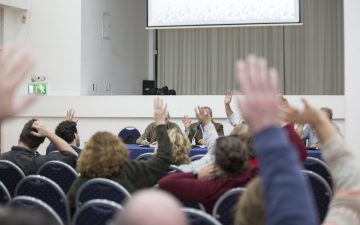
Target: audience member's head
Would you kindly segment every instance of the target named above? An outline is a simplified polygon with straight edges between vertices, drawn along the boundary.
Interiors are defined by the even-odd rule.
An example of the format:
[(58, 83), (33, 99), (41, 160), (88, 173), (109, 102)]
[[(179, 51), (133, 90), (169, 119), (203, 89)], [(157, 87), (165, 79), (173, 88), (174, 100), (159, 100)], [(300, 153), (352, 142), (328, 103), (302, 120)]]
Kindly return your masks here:
[(324, 112), (325, 114), (326, 112), (326, 114), (330, 121), (331, 120), (332, 120), (333, 117), (333, 113), (331, 109), (327, 107), (323, 107), (319, 109)]
[(114, 225), (186, 225), (187, 221), (186, 217), (181, 211), (181, 205), (175, 198), (168, 194), (168, 193), (156, 190), (146, 190), (135, 193), (130, 201), (125, 204), (124, 209), (119, 215), (115, 218)]
[(80, 174), (87, 177), (103, 177), (108, 178), (113, 176), (118, 173), (123, 165), (127, 159), (128, 155), (128, 151), (124, 143), (116, 136), (108, 132), (96, 132), (90, 139), (87, 143), (78, 160), (77, 165), (77, 169)]
[(75, 145), (78, 147), (80, 146), (80, 139), (77, 128), (77, 122), (67, 120), (62, 122), (56, 127), (55, 132), (55, 134), (67, 142), (67, 143)]
[(221, 171), (225, 176), (234, 176), (247, 170), (248, 168), (248, 163), (249, 153), (247, 148), (244, 142), (236, 135), (231, 135), (229, 136), (220, 137), (216, 140), (215, 149), (215, 163)]
[(248, 125), (243, 121), (235, 126), (233, 130), (231, 131), (230, 135), (238, 135), (241, 139), (248, 149), (250, 151), (252, 151), (252, 144), (253, 134), (250, 129)]
[(0, 224), (3, 225), (57, 225), (58, 223), (53, 219), (44, 213), (40, 211), (33, 209), (16, 209), (4, 208), (0, 208)]
[(209, 112), (210, 117), (212, 118), (213, 117), (212, 110), (210, 107), (206, 106), (205, 106), (200, 109), (204, 109), (208, 114)]
[(189, 152), (191, 148), (191, 144), (188, 138), (184, 136), (182, 132), (177, 129), (172, 129), (168, 131), (169, 138), (172, 145), (173, 153), (173, 157), (172, 164), (175, 165), (188, 164), (190, 161), (189, 156)]
[(37, 132), (37, 130), (32, 127), (34, 122), (38, 120), (34, 119), (31, 119), (31, 120), (27, 122), (24, 126), (20, 135), (19, 142), (25, 145), (32, 150), (35, 150), (44, 142), (45, 138), (46, 137), (38, 137), (33, 135), (32, 133), (33, 131)]
[(263, 197), (263, 187), (262, 189), (261, 181), (259, 177), (257, 177), (250, 182), (247, 186), (247, 190), (242, 194), (238, 203), (235, 209), (234, 221), (234, 225), (265, 225), (265, 207)]

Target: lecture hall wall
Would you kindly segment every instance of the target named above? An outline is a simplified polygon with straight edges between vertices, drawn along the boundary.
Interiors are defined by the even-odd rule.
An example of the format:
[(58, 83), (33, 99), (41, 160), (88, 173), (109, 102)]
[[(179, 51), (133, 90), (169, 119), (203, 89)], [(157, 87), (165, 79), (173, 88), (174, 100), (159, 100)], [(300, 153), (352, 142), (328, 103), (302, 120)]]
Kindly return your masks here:
[[(86, 79), (86, 74), (82, 73), (82, 42), (81, 21), (82, 15), (82, 5), (80, 0), (52, 0), (33, 0), (27, 15), (27, 20), (25, 24), (21, 23), (21, 17), (24, 12), (11, 9), (5, 9), (4, 32), (4, 43), (17, 42), (20, 47), (33, 49), (38, 59), (38, 64), (34, 73), (41, 75), (46, 75), (49, 86), (49, 96), (39, 98), (38, 102), (27, 111), (1, 125), (1, 151), (8, 151), (12, 145), (17, 143), (19, 134), (24, 123), (31, 118), (35, 117), (41, 119), (52, 130), (64, 117), (67, 109), (71, 107), (75, 109), (79, 118), (79, 131), (82, 138), (81, 145), (89, 139), (93, 133), (99, 130), (107, 130), (117, 134), (121, 128), (131, 125), (136, 127), (142, 132), (152, 119), (152, 96), (82, 96), (84, 89), (82, 82)], [(188, 113), (191, 117), (195, 116), (193, 110), (196, 105), (208, 105), (213, 108), (215, 120), (222, 122), (225, 126), (225, 133), (231, 132), (231, 126), (226, 122), (222, 96), (176, 96), (166, 98), (172, 118), (182, 128), (181, 117)], [(306, 96), (310, 101), (319, 106), (328, 106), (334, 109), (335, 120), (346, 135), (351, 137), (348, 132), (356, 133), (357, 127), (353, 126), (345, 126), (345, 115), (357, 120), (355, 114), (347, 110), (350, 104), (345, 104), (356, 100), (357, 95), (353, 92), (346, 92), (353, 95), (352, 99), (341, 96)], [(356, 0), (350, 0), (344, 10), (354, 15), (360, 10), (360, 6)], [(300, 106), (301, 96), (288, 96), (290, 102)], [(354, 74), (354, 64), (347, 64), (347, 74)], [(27, 90), (25, 83), (19, 92), (20, 96), (26, 94)], [(148, 76), (152, 76), (151, 66), (145, 65), (149, 69), (146, 71)], [(345, 15), (345, 23), (355, 21), (346, 19), (349, 15)], [(358, 42), (353, 38), (348, 38), (349, 42)], [(44, 146), (40, 148), (40, 152), (44, 153)], [(355, 113), (357, 107), (350, 109)], [(354, 86), (354, 84), (348, 82), (347, 85)], [(349, 55), (356, 53), (347, 51)], [(68, 4), (60, 4), (66, 1)], [(150, 40), (147, 46), (151, 46)], [(147, 48), (147, 53), (151, 52)]]

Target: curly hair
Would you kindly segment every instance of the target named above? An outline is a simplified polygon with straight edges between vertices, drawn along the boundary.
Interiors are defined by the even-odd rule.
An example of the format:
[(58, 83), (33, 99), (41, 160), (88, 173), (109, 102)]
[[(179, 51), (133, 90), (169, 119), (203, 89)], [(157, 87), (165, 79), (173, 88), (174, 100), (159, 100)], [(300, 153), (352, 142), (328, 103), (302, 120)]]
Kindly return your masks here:
[(68, 143), (71, 143), (76, 137), (75, 138), (75, 133), (78, 133), (77, 127), (77, 123), (73, 121), (63, 121), (57, 126), (55, 130), (55, 134), (64, 140)]
[(238, 135), (241, 139), (245, 145), (248, 151), (250, 156), (256, 156), (256, 154), (254, 150), (252, 148), (253, 133), (250, 129), (246, 122), (242, 122), (240, 123), (234, 127), (235, 128), (231, 131), (230, 135)]
[(246, 171), (248, 168), (248, 164), (249, 154), (248, 150), (246, 146), (239, 136), (235, 135), (231, 135), (229, 136), (220, 137), (216, 140), (215, 149), (215, 163), (223, 172), (225, 176), (235, 176), (242, 172)]
[(189, 156), (189, 152), (191, 148), (191, 144), (188, 138), (184, 136), (182, 132), (177, 129), (172, 129), (168, 131), (168, 134), (172, 145), (173, 155), (173, 157), (172, 164), (176, 165), (187, 164), (190, 162)]
[(87, 177), (93, 178), (98, 177), (109, 178), (113, 176), (118, 173), (123, 165), (127, 159), (128, 155), (128, 151), (124, 143), (116, 136), (108, 132), (96, 132), (90, 139), (81, 153), (77, 163), (77, 169), (80, 174)]

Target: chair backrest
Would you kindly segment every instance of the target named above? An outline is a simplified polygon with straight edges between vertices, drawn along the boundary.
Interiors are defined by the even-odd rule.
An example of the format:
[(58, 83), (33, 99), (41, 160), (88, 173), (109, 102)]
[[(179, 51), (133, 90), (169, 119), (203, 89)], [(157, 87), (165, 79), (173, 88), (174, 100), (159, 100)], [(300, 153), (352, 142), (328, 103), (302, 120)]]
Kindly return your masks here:
[(206, 154), (196, 154), (198, 155), (194, 155), (190, 157), (190, 161), (195, 161), (200, 159)]
[(184, 172), (180, 169), (180, 168), (174, 165), (170, 165), (167, 171), (167, 173)]
[(119, 204), (122, 204), (124, 200), (130, 199), (131, 197), (130, 193), (120, 184), (111, 180), (103, 178), (95, 178), (86, 182), (81, 186), (77, 192), (76, 197), (76, 207), (78, 208), (82, 206), (86, 202), (95, 199), (104, 199), (108, 200), (113, 201)]
[(304, 165), (305, 169), (316, 173), (326, 180), (332, 190), (333, 190), (333, 181), (329, 167), (321, 160), (313, 157), (307, 157), (304, 163)]
[(11, 197), (10, 194), (7, 189), (5, 185), (0, 181), (0, 205), (5, 205), (10, 199), (11, 201)]
[(154, 153), (153, 153), (147, 152), (149, 153), (145, 153), (138, 155), (140, 156), (137, 156), (135, 160), (137, 161), (146, 160), (147, 160), (153, 157)]
[(313, 195), (315, 199), (315, 203), (316, 203), (320, 221), (321, 223), (324, 219), (328, 210), (329, 206), (332, 196), (332, 191), (330, 187), (326, 181), (319, 175), (311, 171), (304, 170), (305, 175), (308, 177), (309, 183), (312, 189)]
[(53, 181), (48, 178), (38, 175), (32, 175), (26, 177), (20, 181), (16, 188), (15, 192), (15, 196), (29, 196), (37, 198), (45, 202), (56, 211), (62, 220), (64, 224), (69, 224), (70, 220), (70, 214), (67, 197), (61, 188)]
[(246, 191), (246, 188), (233, 188), (223, 194), (217, 201), (214, 206), (213, 211), (212, 213), (214, 218), (215, 218), (224, 225), (232, 225), (233, 223), (233, 215), (234, 211), (233, 209), (236, 203), (238, 202), (240, 195)]
[(72, 223), (72, 225), (104, 225), (109, 224), (110, 221), (117, 212), (123, 209), (121, 205), (112, 201), (101, 199), (95, 199), (87, 202), (78, 209), (74, 216)]
[(11, 196), (14, 196), (14, 193), (17, 185), (25, 176), (22, 170), (15, 164), (9, 161), (5, 160), (0, 160), (0, 181), (5, 185)]
[(122, 139), (123, 140), (125, 144), (135, 144), (137, 139), (141, 136), (139, 130), (138, 130), (134, 127), (126, 127), (120, 131), (118, 135), (118, 137)]
[(26, 210), (27, 209), (35, 209), (40, 211), (47, 215), (51, 219), (57, 223), (58, 225), (62, 225), (64, 224), (59, 215), (54, 211), (55, 210), (43, 201), (36, 198), (31, 197), (27, 196), (17, 196), (8, 203), (8, 206), (12, 208), (18, 208)]
[(182, 208), (182, 211), (187, 215), (188, 219), (190, 225), (220, 225), (222, 224), (210, 215), (200, 210), (189, 208)]
[(38, 173), (39, 175), (44, 176), (50, 179), (55, 182), (61, 187), (65, 194), (68, 192), (72, 184), (77, 177), (77, 173), (72, 167), (65, 163), (60, 161), (50, 161), (45, 163), (39, 168)]
[(203, 204), (196, 202), (191, 202), (180, 200), (180, 203), (181, 201), (183, 207), (186, 208), (196, 209), (201, 211), (206, 212), (205, 207), (204, 208)]

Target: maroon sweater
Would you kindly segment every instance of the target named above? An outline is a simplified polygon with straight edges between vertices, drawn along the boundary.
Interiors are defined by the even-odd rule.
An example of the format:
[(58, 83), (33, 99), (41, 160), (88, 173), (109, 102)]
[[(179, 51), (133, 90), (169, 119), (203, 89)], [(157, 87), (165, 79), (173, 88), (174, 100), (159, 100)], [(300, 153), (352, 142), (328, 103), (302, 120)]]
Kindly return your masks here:
[(192, 173), (174, 173), (162, 178), (159, 182), (159, 187), (173, 194), (180, 199), (184, 201), (194, 202), (198, 202), (203, 204), (207, 212), (211, 214), (214, 205), (219, 197), (224, 193), (232, 188), (239, 187), (244, 187), (254, 176), (254, 174), (250, 172), (246, 172), (233, 177), (214, 178), (203, 180), (199, 180), (194, 177)]
[(285, 129), (290, 141), (294, 146), (297, 151), (301, 162), (303, 163), (307, 157), (307, 150), (301, 138), (299, 137), (294, 128), (294, 124), (288, 124), (284, 126), (283, 129)]

